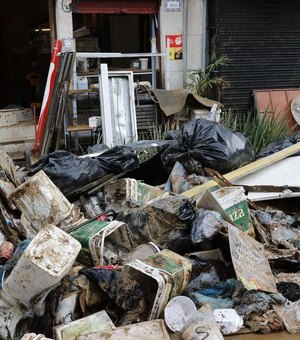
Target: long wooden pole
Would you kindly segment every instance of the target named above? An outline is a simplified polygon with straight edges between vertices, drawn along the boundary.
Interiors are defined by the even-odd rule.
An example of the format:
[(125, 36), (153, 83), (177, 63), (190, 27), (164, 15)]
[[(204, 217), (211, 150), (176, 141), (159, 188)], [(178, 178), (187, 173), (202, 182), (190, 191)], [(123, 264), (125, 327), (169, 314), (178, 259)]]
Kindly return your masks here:
[[(223, 176), (231, 182), (246, 176), (266, 167), (295, 154), (300, 151), (300, 142), (276, 153), (253, 162), (233, 171)], [(201, 191), (207, 190), (213, 187), (218, 185), (218, 183), (212, 180), (204, 184), (195, 187), (181, 194), (187, 197), (194, 197), (198, 195)]]

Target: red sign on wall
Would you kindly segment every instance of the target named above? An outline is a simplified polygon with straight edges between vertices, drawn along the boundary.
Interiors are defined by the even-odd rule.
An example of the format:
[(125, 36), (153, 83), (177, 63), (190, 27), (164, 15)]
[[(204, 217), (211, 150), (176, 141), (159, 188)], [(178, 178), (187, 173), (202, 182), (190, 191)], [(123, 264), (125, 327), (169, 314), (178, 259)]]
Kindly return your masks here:
[[(169, 58), (171, 60), (177, 60), (182, 59), (182, 35), (166, 35), (166, 47), (170, 46), (169, 47), (170, 49)], [(168, 44), (169, 42), (169, 46)]]

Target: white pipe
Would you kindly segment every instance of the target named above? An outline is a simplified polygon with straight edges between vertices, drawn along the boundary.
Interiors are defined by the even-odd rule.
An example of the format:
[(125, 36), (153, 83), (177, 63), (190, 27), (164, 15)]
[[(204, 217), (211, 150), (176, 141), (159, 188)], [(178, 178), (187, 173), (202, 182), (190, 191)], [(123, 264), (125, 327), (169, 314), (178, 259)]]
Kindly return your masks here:
[(203, 7), (202, 26), (202, 37), (201, 54), (201, 66), (202, 70), (205, 70), (206, 66), (206, 57), (207, 39), (207, 9), (208, 3), (207, 5), (207, 0), (202, 0), (203, 2)]
[(54, 13), (54, 9), (53, 0), (48, 0), (48, 9), (50, 33), (50, 40), (51, 54), (53, 49), (54, 43), (54, 42), (56, 35), (55, 17)]
[(184, 85), (184, 88), (187, 83), (187, 59), (188, 53), (187, 49), (188, 35), (188, 0), (183, 0), (183, 87)]

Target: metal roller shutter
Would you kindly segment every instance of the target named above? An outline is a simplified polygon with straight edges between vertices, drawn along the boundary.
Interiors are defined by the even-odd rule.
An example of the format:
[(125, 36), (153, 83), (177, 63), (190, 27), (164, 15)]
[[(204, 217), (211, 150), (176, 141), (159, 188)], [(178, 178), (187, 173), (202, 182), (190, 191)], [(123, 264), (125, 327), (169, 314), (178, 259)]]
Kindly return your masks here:
[(224, 90), (223, 102), (227, 108), (236, 108), (238, 115), (245, 115), (253, 103), (252, 90), (257, 89), (298, 87), (300, 83), (300, 22), (299, 18), (300, 8), (300, 1), (296, 0), (215, 0), (210, 2), (210, 38), (215, 37), (215, 50), (218, 55), (226, 55), (230, 58), (229, 65), (222, 68), (220, 72), (231, 84), (229, 88)]
[(157, 13), (158, 9), (158, 0), (111, 0), (73, 0), (73, 8), (74, 12), (79, 13), (90, 13), (113, 14), (153, 14)]

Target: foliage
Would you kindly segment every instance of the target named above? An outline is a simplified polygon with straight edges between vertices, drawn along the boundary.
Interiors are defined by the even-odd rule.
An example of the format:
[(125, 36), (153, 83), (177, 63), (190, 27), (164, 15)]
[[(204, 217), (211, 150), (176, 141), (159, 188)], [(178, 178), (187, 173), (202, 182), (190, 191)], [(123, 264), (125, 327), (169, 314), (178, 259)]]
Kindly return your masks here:
[(221, 124), (231, 130), (235, 131), (239, 131), (241, 130), (241, 126), (238, 120), (237, 115), (234, 111), (235, 110), (231, 108), (227, 111), (223, 111), (221, 114), (220, 119), (220, 124)]
[(215, 75), (220, 66), (225, 66), (229, 60), (227, 56), (222, 56), (206, 67), (205, 71), (201, 70), (202, 69), (196, 70), (192, 70), (188, 75), (188, 81), (187, 88), (191, 90), (194, 93), (200, 96), (205, 97), (210, 97), (214, 91), (217, 95), (217, 100), (220, 100), (221, 94), (224, 89), (229, 86), (229, 82), (222, 77)]
[(290, 127), (288, 121), (283, 119), (278, 115), (266, 109), (263, 114), (259, 114), (255, 111), (250, 111), (246, 117), (243, 122), (238, 122), (237, 117), (233, 110), (229, 110), (227, 113), (223, 113), (221, 117), (221, 124), (232, 130), (241, 132), (244, 136), (248, 138), (252, 144), (255, 154), (272, 142), (289, 135), (293, 132), (295, 127)]
[(179, 128), (177, 121), (169, 121), (168, 119), (168, 121), (160, 123), (161, 124), (149, 124), (148, 130), (144, 131), (140, 134), (139, 139), (144, 140), (162, 140), (166, 137), (169, 132), (175, 130)]
[(252, 144), (255, 154), (272, 142), (291, 134), (294, 130), (294, 127), (289, 127), (289, 122), (281, 117), (272, 112), (267, 109), (262, 115), (257, 114), (253, 115), (249, 114), (245, 120), (242, 133), (249, 139)]

